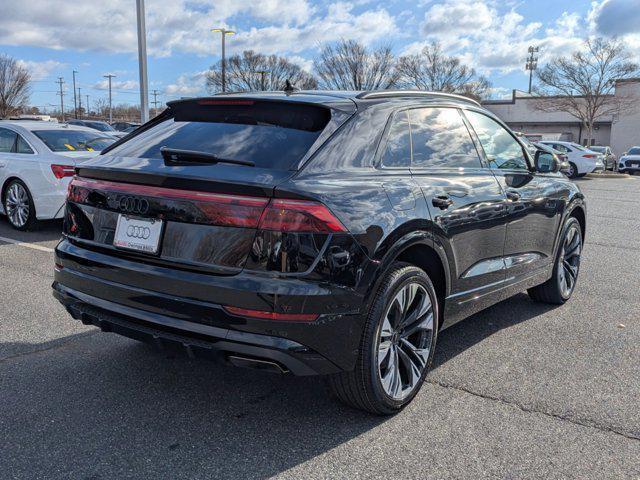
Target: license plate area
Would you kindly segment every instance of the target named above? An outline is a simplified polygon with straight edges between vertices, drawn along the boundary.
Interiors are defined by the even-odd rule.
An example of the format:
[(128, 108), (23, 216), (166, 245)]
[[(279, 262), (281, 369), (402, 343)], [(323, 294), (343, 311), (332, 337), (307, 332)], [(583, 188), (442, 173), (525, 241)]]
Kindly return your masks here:
[(160, 242), (163, 224), (162, 220), (134, 217), (119, 214), (113, 244), (117, 248), (136, 251), (151, 254), (158, 254)]

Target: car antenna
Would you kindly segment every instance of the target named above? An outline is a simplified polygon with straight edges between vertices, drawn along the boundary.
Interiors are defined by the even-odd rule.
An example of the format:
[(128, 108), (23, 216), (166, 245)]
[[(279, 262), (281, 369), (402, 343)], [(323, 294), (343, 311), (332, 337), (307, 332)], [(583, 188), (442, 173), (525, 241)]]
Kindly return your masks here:
[(286, 79), (285, 84), (285, 86), (283, 90), (287, 95), (290, 95), (294, 93), (297, 89), (297, 88), (292, 85), (289, 79)]

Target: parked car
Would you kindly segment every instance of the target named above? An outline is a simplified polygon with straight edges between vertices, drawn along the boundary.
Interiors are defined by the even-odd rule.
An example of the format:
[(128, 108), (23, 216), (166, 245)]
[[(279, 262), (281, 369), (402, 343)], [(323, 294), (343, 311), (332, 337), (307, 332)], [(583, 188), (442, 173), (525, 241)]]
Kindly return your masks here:
[(103, 133), (87, 128), (40, 121), (0, 121), (0, 185), (1, 205), (0, 212), (6, 215), (9, 222), (15, 229), (26, 230), (36, 225), (37, 220), (59, 218), (63, 216), (65, 199), (70, 178), (74, 173), (74, 167), (79, 161), (96, 155), (116, 140), (111, 137), (105, 137)]
[(107, 331), (185, 351), (192, 357), (210, 357), (229, 364), (298, 375), (323, 375), (338, 398), (350, 405), (379, 414), (393, 414), (415, 397), (431, 364), (440, 330), (525, 289), (534, 300), (560, 305), (570, 299), (578, 276), (585, 225), (585, 200), (577, 186), (560, 174), (554, 157), (540, 150), (532, 157), (503, 122), (470, 98), (423, 92), (381, 91), (377, 92), (303, 92), (239, 94), (170, 101), (167, 111), (80, 168), (69, 189), (63, 238), (56, 248), (54, 294), (74, 318)]
[(615, 171), (617, 166), (617, 159), (615, 155), (609, 146), (591, 146), (588, 148), (592, 151), (602, 154), (605, 170)]
[(604, 164), (602, 159), (602, 155), (573, 142), (563, 141), (551, 141), (543, 140), (538, 143), (550, 146), (554, 149), (562, 153), (566, 154), (570, 167), (568, 174), (569, 178), (583, 177), (586, 174), (604, 170)]
[(121, 138), (125, 135), (123, 133), (118, 131), (106, 122), (102, 121), (93, 120), (89, 120), (71, 119), (66, 122), (70, 125), (83, 126), (89, 128), (103, 132), (104, 132), (117, 138)]
[(634, 146), (622, 155), (619, 161), (618, 167), (618, 171), (622, 173), (627, 173), (634, 174), (640, 171), (640, 146)]
[(115, 122), (110, 125), (116, 130), (125, 132), (128, 130), (132, 131), (134, 129), (140, 126), (140, 123), (130, 122), (125, 122), (123, 121), (119, 122)]

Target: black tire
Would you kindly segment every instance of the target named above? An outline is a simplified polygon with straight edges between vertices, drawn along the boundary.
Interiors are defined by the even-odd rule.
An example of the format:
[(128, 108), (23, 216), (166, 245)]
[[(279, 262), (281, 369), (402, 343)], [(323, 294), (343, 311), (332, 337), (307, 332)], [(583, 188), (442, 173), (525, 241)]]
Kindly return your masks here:
[[(14, 229), (22, 231), (32, 230), (36, 228), (37, 226), (36, 210), (32, 195), (26, 185), (20, 179), (15, 179), (8, 183), (3, 192), (2, 198), (4, 210), (9, 223)], [(17, 218), (11, 215), (11, 192), (15, 187), (24, 193), (26, 197), (25, 200), (27, 204), (28, 212), (23, 223), (19, 218)]]
[[(328, 386), (336, 398), (352, 407), (379, 415), (390, 415), (398, 412), (411, 402), (420, 389), (432, 363), (436, 344), (439, 315), (439, 306), (433, 285), (428, 275), (421, 269), (403, 262), (396, 262), (392, 266), (375, 294), (365, 325), (355, 369), (351, 371), (338, 373), (327, 377)], [(410, 376), (414, 379), (419, 378), (411, 387), (407, 387), (407, 395), (400, 399), (395, 399), (386, 392), (381, 379), (381, 368), (378, 364), (382, 339), (382, 326), (396, 302), (396, 298), (405, 287), (418, 283), (418, 288), (423, 287), (431, 303), (432, 325), (431, 330), (420, 330), (420, 335), (429, 335), (423, 339), (429, 349), (421, 360), (426, 359), (420, 376)], [(397, 364), (406, 366), (406, 347), (396, 343), (395, 347), (400, 354), (395, 356)], [(404, 385), (402, 377), (398, 369), (398, 377), (401, 389)], [(410, 375), (405, 367), (404, 375)], [(419, 294), (424, 295), (422, 288)]]
[(570, 172), (567, 172), (567, 174), (568, 178), (573, 179), (577, 177), (578, 175), (578, 171), (577, 167), (574, 162), (569, 162), (571, 168)]
[[(534, 301), (544, 303), (560, 305), (565, 303), (571, 296), (575, 288), (579, 271), (580, 254), (582, 249), (582, 237), (580, 225), (576, 218), (570, 217), (564, 225), (557, 254), (555, 259), (553, 271), (551, 278), (545, 282), (528, 290), (528, 294)], [(564, 291), (559, 269), (563, 268), (563, 262), (565, 253), (564, 248), (569, 232), (577, 228), (579, 238), (579, 250), (573, 284), (569, 292)]]

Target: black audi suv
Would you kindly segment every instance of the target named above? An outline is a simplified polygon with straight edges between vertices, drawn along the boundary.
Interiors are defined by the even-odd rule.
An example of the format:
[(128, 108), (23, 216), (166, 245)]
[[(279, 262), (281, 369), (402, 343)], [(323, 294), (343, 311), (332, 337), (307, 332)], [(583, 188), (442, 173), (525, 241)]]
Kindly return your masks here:
[(298, 375), (323, 375), (337, 397), (348, 404), (377, 414), (392, 414), (410, 402), (421, 387), (433, 358), (439, 331), (493, 304), (527, 289), (533, 300), (561, 304), (568, 300), (576, 285), (585, 230), (585, 201), (577, 186), (558, 172), (557, 158), (538, 150), (533, 157), (501, 121), (470, 99), (453, 95), (409, 91), (333, 92), (299, 91), (224, 95), (171, 102), (163, 113), (79, 168), (69, 187), (63, 238), (55, 250), (54, 294), (75, 319), (125, 336), (234, 365)]

